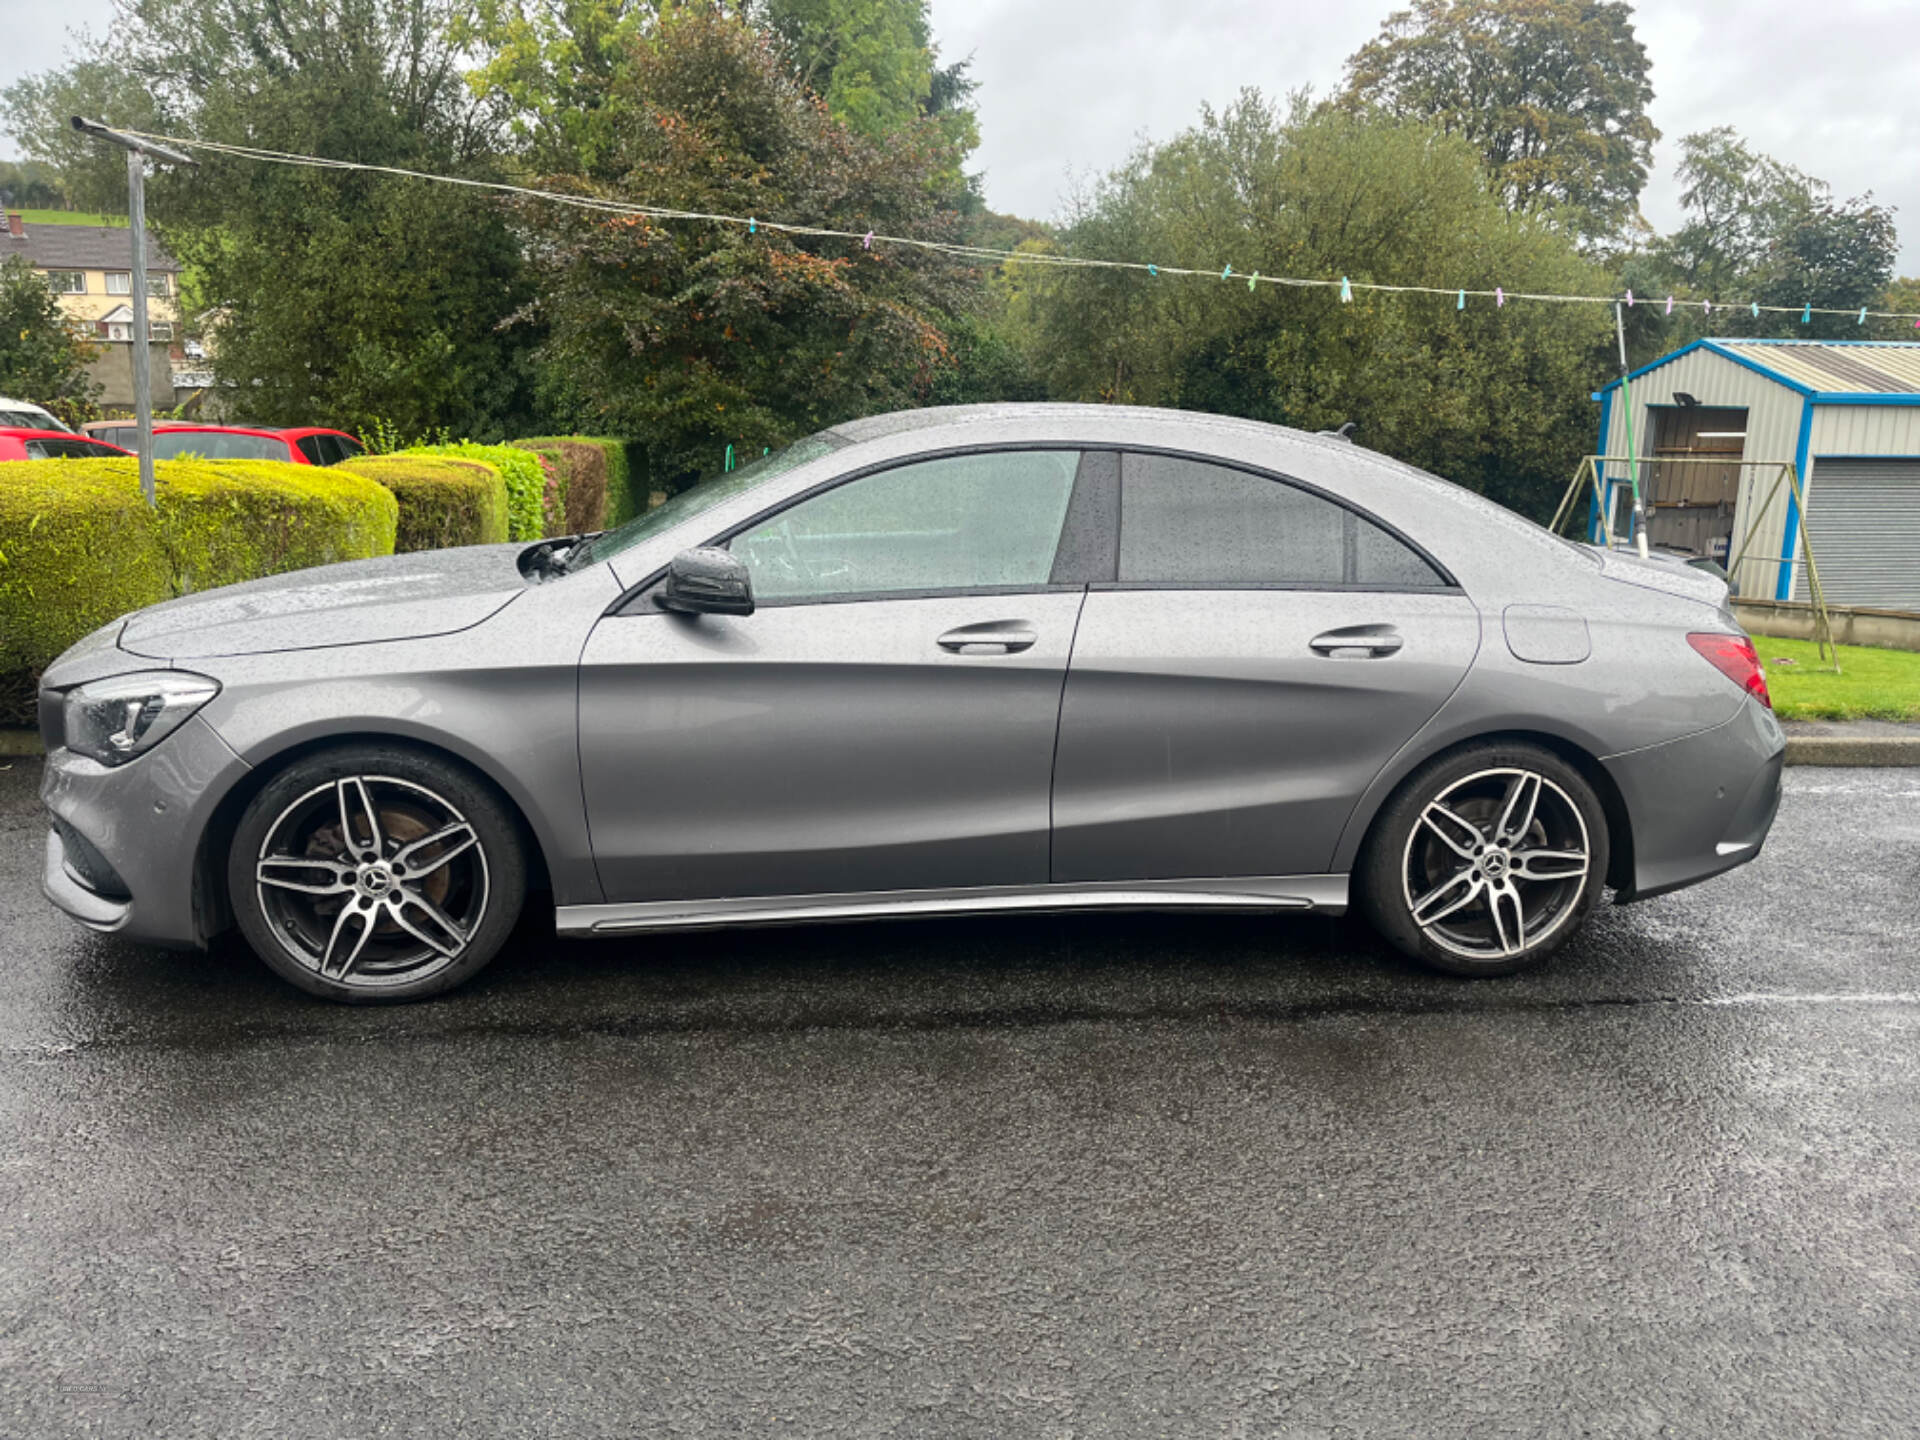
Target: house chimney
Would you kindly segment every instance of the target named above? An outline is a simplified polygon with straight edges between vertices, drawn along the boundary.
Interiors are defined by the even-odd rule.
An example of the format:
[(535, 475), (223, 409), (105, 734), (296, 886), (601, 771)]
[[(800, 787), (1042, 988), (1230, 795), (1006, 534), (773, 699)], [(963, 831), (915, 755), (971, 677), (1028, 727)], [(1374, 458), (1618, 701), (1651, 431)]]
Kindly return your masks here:
[(25, 234), (23, 216), (19, 212), (7, 211), (6, 216), (8, 234), (14, 238), (24, 238)]

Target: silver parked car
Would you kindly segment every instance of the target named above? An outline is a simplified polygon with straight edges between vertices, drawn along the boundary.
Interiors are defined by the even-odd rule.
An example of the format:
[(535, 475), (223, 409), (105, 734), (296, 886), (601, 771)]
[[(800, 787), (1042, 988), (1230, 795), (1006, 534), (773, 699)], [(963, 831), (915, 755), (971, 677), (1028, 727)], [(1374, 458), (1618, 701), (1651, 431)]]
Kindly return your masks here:
[(1106, 407), (1004, 406), (899, 413), (839, 426), (682, 495), (619, 529), (585, 538), (412, 555), (290, 575), (164, 603), (102, 629), (63, 656), (44, 676), (46, 893), (83, 923), (146, 943), (199, 946), (232, 923), (284, 978), (340, 1000), (408, 999), (451, 988), (493, 958), (531, 895), (551, 900), (559, 933), (594, 937), (726, 924), (1049, 909), (1150, 907), (1339, 913), (1354, 902), (1405, 952), (1457, 975), (1510, 974), (1561, 946), (1609, 886), (1626, 902), (1706, 879), (1758, 854), (1777, 807), (1784, 745), (1756, 658), (1710, 575), (1566, 542), (1469, 492), (1335, 438), (1192, 414)]

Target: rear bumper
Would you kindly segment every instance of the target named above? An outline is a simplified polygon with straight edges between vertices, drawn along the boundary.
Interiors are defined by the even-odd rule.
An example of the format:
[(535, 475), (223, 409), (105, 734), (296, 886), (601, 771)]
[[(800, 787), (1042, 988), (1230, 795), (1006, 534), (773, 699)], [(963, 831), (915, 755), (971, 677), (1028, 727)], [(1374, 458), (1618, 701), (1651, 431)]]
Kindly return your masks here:
[(1631, 885), (1616, 892), (1616, 904), (1647, 899), (1728, 871), (1758, 856), (1778, 810), (1786, 736), (1769, 709), (1748, 700), (1731, 720), (1716, 728), (1672, 742), (1607, 758), (1602, 762), (1625, 802), (1632, 833), (1633, 871)]
[(197, 715), (148, 754), (124, 766), (107, 768), (62, 747), (49, 750), (40, 793), (44, 805), (72, 835), (53, 829), (48, 837), (41, 889), (53, 904), (85, 925), (135, 941), (173, 948), (195, 948), (208, 938), (196, 873), (200, 841), (218, 800), (250, 767)]

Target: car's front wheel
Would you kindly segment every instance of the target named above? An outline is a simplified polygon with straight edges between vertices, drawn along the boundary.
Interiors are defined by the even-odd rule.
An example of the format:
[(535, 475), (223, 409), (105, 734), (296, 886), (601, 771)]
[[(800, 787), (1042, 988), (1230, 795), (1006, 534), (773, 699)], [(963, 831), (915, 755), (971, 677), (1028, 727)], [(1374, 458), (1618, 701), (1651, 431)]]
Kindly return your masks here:
[(432, 754), (394, 745), (361, 743), (296, 759), (263, 787), (240, 819), (229, 860), (229, 891), (240, 928), (256, 952), (282, 977), (316, 995), (348, 1002), (399, 1001), (441, 993), (467, 980), (494, 957), (512, 930), (524, 899), (525, 865), (518, 826), (492, 788), (461, 767)]
[(1519, 742), (1472, 745), (1430, 763), (1408, 780), (1382, 810), (1368, 844), (1361, 875), (1363, 909), (1371, 921), (1400, 950), (1442, 971), (1467, 976), (1508, 975), (1541, 962), (1569, 938), (1598, 902), (1608, 869), (1609, 837), (1603, 809), (1591, 785), (1574, 767), (1547, 749)]

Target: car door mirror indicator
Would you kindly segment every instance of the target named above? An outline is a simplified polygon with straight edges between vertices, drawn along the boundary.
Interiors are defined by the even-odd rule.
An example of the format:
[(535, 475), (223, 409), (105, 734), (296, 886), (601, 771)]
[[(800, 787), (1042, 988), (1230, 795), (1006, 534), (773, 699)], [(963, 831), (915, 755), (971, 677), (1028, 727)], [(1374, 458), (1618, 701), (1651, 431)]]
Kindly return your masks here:
[(673, 558), (656, 600), (661, 608), (678, 613), (748, 615), (755, 610), (750, 574), (743, 560), (728, 551), (714, 546), (684, 550)]

